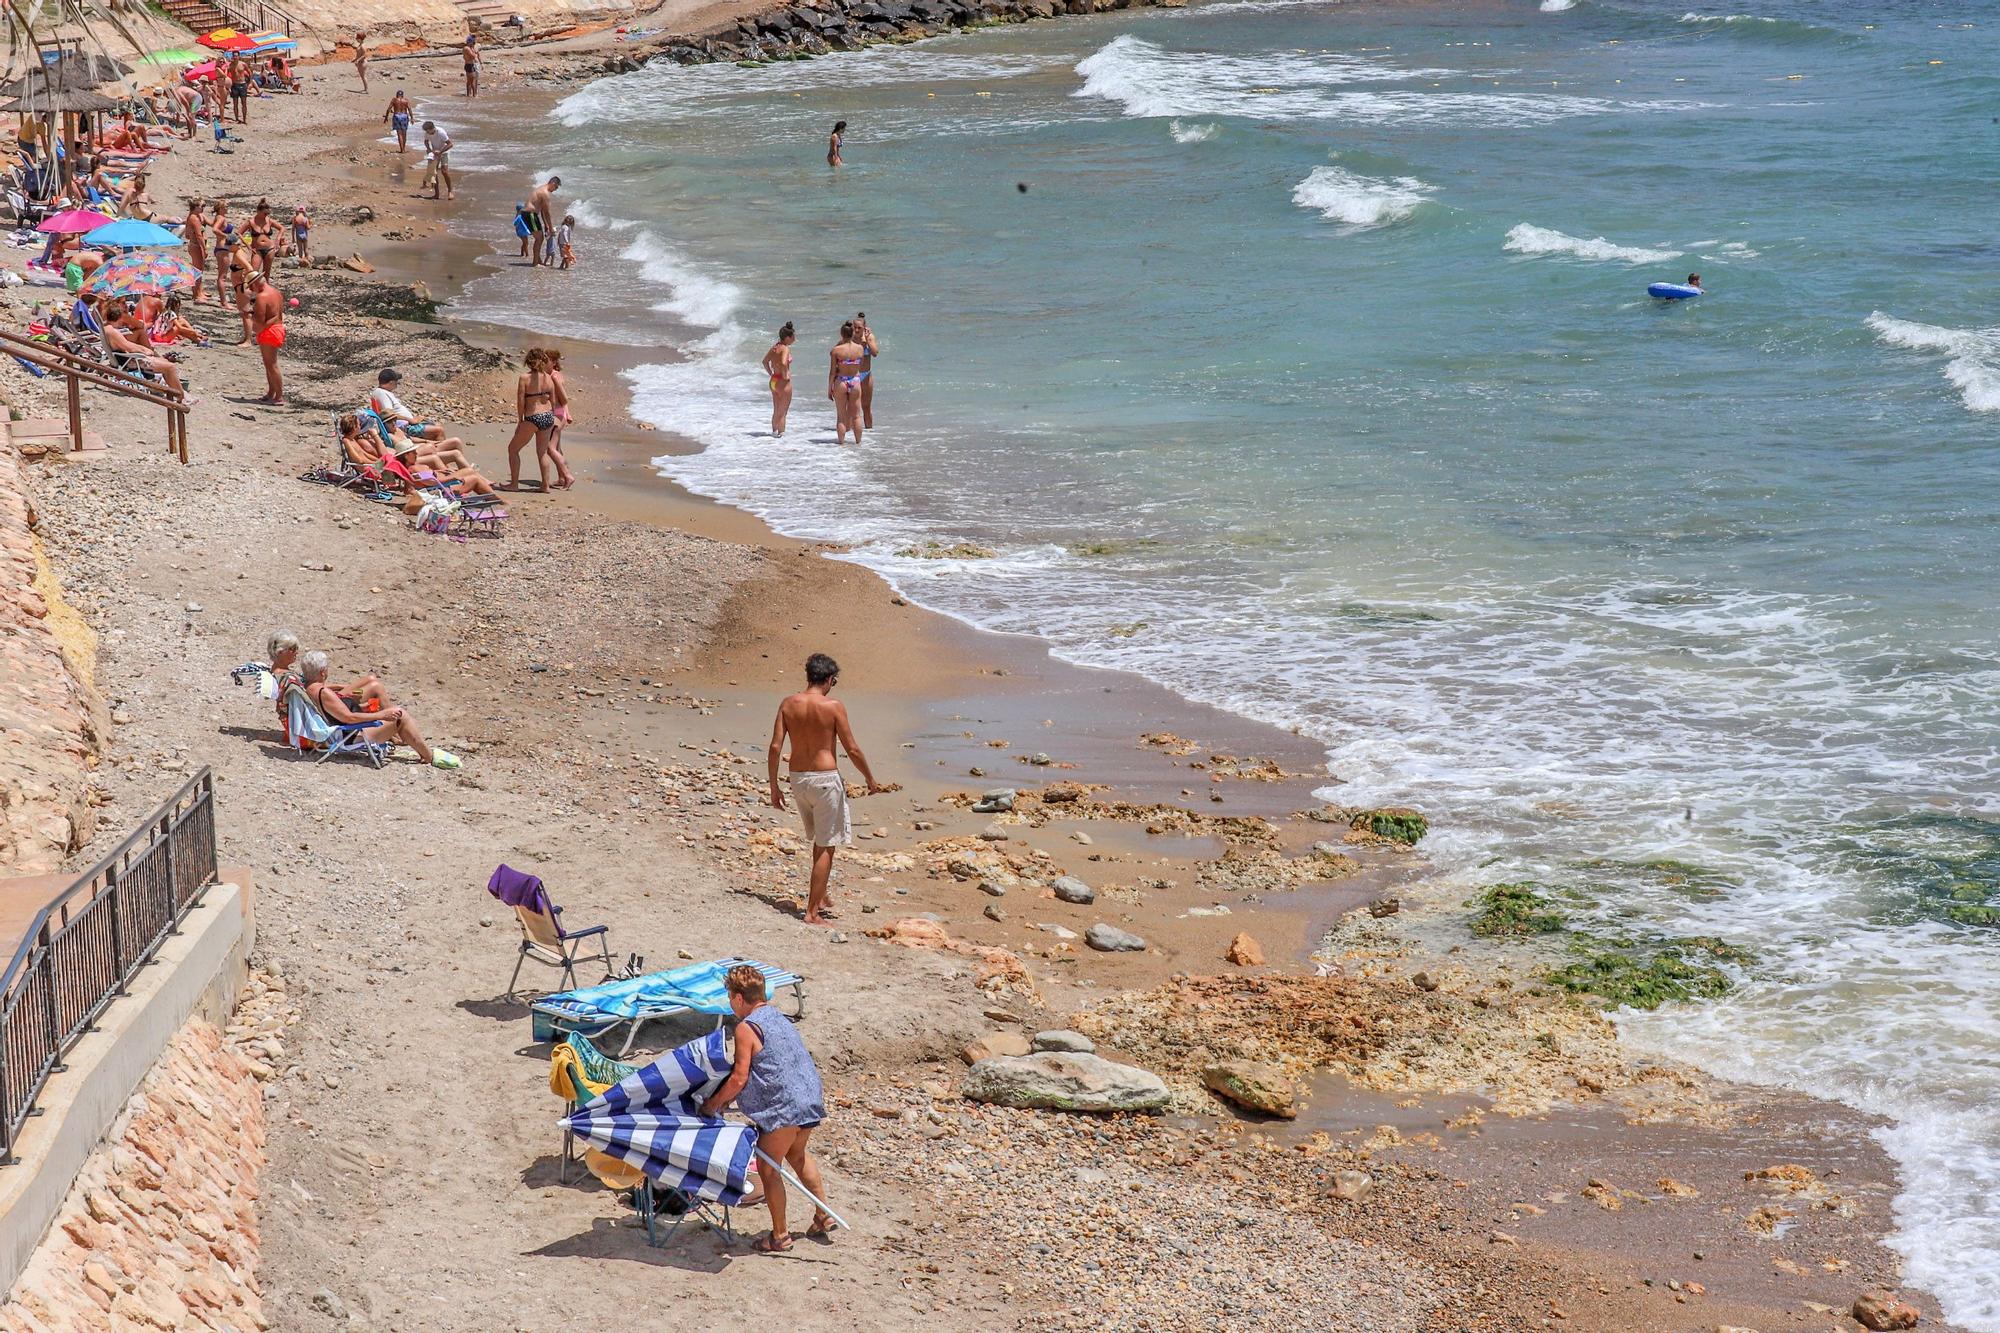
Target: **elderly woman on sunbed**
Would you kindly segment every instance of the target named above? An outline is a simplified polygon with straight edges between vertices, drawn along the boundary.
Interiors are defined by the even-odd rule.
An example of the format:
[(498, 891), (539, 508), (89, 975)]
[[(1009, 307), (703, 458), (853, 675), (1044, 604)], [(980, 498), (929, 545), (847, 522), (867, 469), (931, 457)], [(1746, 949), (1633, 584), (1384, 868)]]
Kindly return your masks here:
[(441, 443), (415, 440), (391, 428), (392, 447), (385, 449), (374, 418), (365, 421), (359, 414), (350, 413), (340, 416), (338, 425), (343, 449), (350, 461), (361, 467), (379, 464), (385, 452), (402, 459), (409, 467), (426, 469), (445, 479), (461, 483), (472, 494), (492, 494), (492, 484), (470, 464), (464, 453), (450, 439)]
[(449, 752), (429, 746), (405, 708), (387, 707), (378, 712), (355, 712), (327, 679), (330, 665), (327, 653), (316, 650), (304, 653), (298, 661), (307, 697), (330, 723), (371, 723), (360, 735), (370, 743), (408, 745), (425, 764), (444, 769), (461, 768), (461, 760)]
[[(281, 718), (285, 713), (283, 695), (288, 676), (303, 682), (295, 670), (300, 654), (300, 642), (296, 634), (288, 630), (272, 632), (267, 641), (268, 667), (277, 684), (276, 694)], [(391, 702), (385, 684), (374, 674), (363, 674), (350, 682), (333, 686), (352, 711), (374, 713), (389, 707)]]

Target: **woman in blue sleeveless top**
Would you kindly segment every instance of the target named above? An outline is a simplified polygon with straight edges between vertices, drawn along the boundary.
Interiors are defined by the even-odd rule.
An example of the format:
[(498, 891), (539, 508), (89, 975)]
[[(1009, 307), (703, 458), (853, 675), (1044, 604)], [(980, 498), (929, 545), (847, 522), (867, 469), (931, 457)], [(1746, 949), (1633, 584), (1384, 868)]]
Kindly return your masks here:
[[(807, 1153), (810, 1134), (825, 1116), (822, 1085), (814, 1063), (793, 1025), (767, 998), (764, 977), (754, 966), (740, 965), (727, 972), (726, 985), (730, 1005), (738, 1020), (734, 1033), (735, 1052), (732, 1072), (700, 1111), (711, 1117), (734, 1101), (759, 1131), (759, 1148), (771, 1158), (789, 1165), (809, 1192), (823, 1198), (825, 1193), (817, 1162)], [(771, 1233), (754, 1244), (761, 1253), (780, 1253), (791, 1248), (793, 1240), (786, 1228), (786, 1192), (780, 1172), (760, 1171), (771, 1218)], [(831, 1217), (818, 1209), (806, 1234), (817, 1237), (830, 1235)]]

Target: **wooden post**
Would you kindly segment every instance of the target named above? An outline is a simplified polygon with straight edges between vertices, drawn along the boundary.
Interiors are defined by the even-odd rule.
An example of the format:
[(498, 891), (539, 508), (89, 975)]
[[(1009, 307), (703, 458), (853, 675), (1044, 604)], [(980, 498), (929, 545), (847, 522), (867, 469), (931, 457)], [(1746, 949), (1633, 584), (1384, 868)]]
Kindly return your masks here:
[(81, 451), (84, 445), (80, 395), (80, 379), (74, 372), (66, 374), (68, 420), (73, 452)]

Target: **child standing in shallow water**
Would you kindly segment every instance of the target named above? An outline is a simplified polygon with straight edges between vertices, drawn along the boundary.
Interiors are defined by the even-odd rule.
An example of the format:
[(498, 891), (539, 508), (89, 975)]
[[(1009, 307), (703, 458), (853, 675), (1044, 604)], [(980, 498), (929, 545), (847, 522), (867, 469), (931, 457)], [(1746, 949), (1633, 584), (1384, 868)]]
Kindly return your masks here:
[(574, 216), (565, 214), (556, 234), (556, 244), (560, 258), (560, 269), (565, 270), (570, 269), (574, 262), (572, 243), (574, 224)]

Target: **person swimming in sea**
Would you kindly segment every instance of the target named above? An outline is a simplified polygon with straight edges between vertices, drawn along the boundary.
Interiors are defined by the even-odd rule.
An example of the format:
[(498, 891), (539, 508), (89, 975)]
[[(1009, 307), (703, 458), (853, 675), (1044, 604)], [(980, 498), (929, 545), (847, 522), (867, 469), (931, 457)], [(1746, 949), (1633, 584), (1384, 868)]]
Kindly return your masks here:
[(762, 366), (767, 372), (772, 400), (772, 432), (775, 437), (783, 437), (793, 392), (792, 375), (792, 346), (796, 338), (794, 325), (788, 320), (778, 332), (776, 341), (763, 357)]
[(828, 143), (827, 162), (831, 167), (839, 167), (843, 165), (842, 150), (847, 123), (845, 120), (839, 120), (833, 127)]
[(1697, 273), (1691, 273), (1687, 276), (1686, 285), (1697, 290), (1703, 290), (1701, 284), (1700, 275)]

